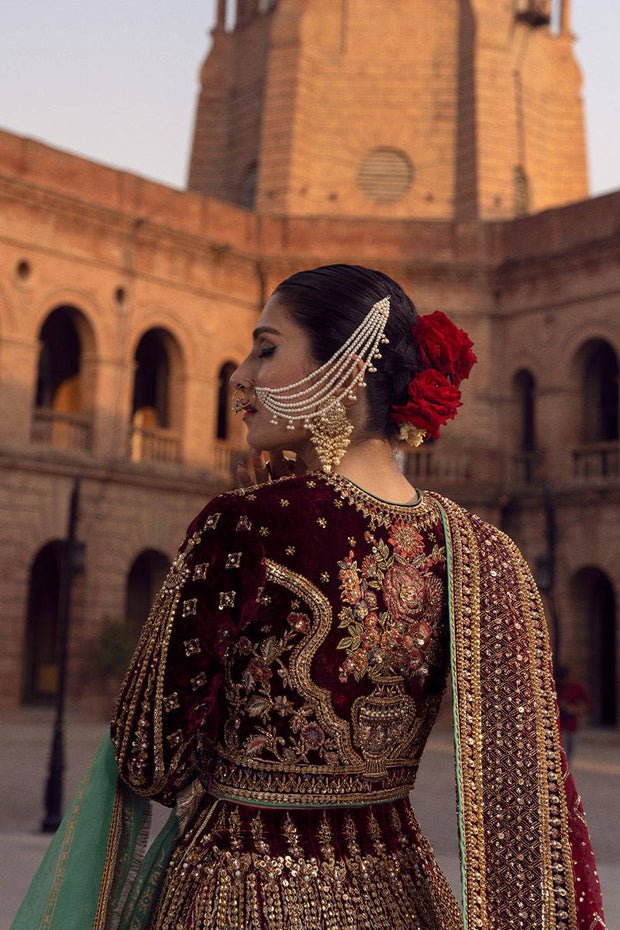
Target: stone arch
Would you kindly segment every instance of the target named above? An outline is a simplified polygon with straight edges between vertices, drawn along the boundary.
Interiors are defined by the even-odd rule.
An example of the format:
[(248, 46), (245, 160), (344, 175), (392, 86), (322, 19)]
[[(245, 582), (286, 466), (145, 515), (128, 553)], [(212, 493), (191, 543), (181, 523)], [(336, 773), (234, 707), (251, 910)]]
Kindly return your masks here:
[(579, 653), (584, 656), (584, 671), (587, 667), (587, 684), (592, 700), (592, 722), (599, 726), (616, 726), (618, 718), (617, 674), (618, 670), (617, 651), (617, 613), (615, 593), (611, 582), (605, 572), (593, 565), (581, 568), (573, 574), (570, 584), (571, 600), (576, 613), (577, 629), (583, 631), (579, 645)]
[(589, 339), (580, 346), (575, 355), (574, 371), (580, 387), (581, 405), (581, 437), (583, 442), (599, 442), (614, 441), (619, 438), (619, 391), (618, 378), (619, 370), (617, 353), (608, 340), (599, 337)]
[(218, 373), (217, 386), (217, 400), (216, 409), (217, 413), (216, 422), (216, 438), (220, 440), (227, 440), (231, 438), (231, 427), (233, 426), (232, 415), (232, 399), (233, 391), (230, 384), (230, 378), (232, 374), (238, 366), (234, 361), (226, 361), (221, 365)]
[(512, 377), (512, 391), (518, 413), (518, 429), (516, 436), (519, 450), (523, 452), (533, 452), (536, 448), (536, 381), (531, 371), (526, 368), (522, 368)]
[(521, 484), (529, 484), (537, 480), (540, 476), (541, 455), (537, 447), (536, 424), (536, 402), (537, 382), (531, 370), (524, 366), (516, 371), (511, 380), (511, 406), (510, 431), (514, 452), (514, 478)]
[(180, 461), (183, 431), (185, 364), (182, 350), (179, 342), (169, 329), (162, 327), (153, 327), (143, 332), (137, 343), (133, 357), (134, 365), (131, 411), (131, 458), (135, 461), (152, 461), (175, 462)]
[(152, 604), (167, 574), (170, 564), (170, 559), (163, 552), (153, 549), (145, 549), (133, 560), (127, 575), (125, 598), (125, 620), (136, 642), (143, 625), (147, 618)]
[(61, 540), (53, 540), (44, 545), (35, 556), (30, 569), (28, 587), (28, 600), (26, 624), (22, 697), (23, 703), (50, 703), (57, 691), (59, 603), (61, 574), (65, 543)]
[(55, 306), (44, 319), (39, 331), (39, 354), (34, 392), (32, 438), (36, 442), (45, 442), (71, 450), (88, 450), (92, 443), (92, 413), (95, 402), (95, 337), (92, 325), (81, 309), (71, 304), (61, 304)]

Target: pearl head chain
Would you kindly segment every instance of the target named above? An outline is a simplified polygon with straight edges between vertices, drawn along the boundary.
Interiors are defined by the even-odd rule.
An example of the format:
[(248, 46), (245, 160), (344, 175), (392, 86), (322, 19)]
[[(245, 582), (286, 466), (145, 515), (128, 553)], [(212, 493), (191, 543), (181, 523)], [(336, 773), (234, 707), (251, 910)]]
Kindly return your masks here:
[(383, 334), (390, 312), (390, 297), (386, 296), (374, 304), (362, 322), (341, 347), (322, 366), (302, 379), (281, 388), (255, 387), (256, 395), (261, 403), (273, 416), (270, 422), (276, 426), (280, 420), (286, 421), (288, 430), (294, 430), (296, 421), (303, 421), (304, 428), (312, 428), (312, 418), (320, 411), (323, 417), (344, 398), (356, 400), (355, 387), (366, 385), (365, 374), (377, 371), (372, 362), (382, 357), (378, 346), (390, 342)]

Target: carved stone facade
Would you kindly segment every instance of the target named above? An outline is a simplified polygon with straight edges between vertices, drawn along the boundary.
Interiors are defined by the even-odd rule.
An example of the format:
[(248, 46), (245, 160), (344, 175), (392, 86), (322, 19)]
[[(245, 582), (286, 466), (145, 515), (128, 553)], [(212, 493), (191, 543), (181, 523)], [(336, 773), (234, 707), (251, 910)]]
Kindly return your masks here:
[[(420, 123), (415, 149), (378, 135), (371, 106), (367, 125), (358, 111), (359, 158), (386, 145), (405, 153), (416, 170), (404, 201), (369, 202), (345, 179), (317, 166), (305, 200), (284, 171), (279, 195), (270, 205), (258, 154), (256, 211), (233, 205), (237, 161), (230, 159), (231, 187), (214, 196), (178, 191), (0, 132), (0, 505), (4, 572), (0, 585), (0, 685), (4, 707), (48, 699), (55, 687), (59, 568), (74, 475), (82, 476), (78, 536), (85, 544), (85, 569), (74, 585), (70, 656), (70, 692), (84, 706), (116, 671), (107, 659), (123, 650), (127, 628), (136, 628), (189, 520), (214, 493), (229, 486), (243, 443), (243, 427), (228, 416), (227, 374), (243, 356), (262, 304), (279, 280), (298, 269), (340, 260), (379, 267), (405, 285), (422, 313), (441, 307), (471, 334), (480, 362), (463, 392), (464, 407), (439, 442), (411, 453), (405, 465), (413, 483), (442, 491), (513, 533), (545, 587), (554, 568), (553, 588), (546, 596), (552, 630), (561, 630), (561, 657), (592, 690), (594, 723), (618, 724), (617, 600), (620, 593), (620, 449), (618, 429), (619, 287), (619, 193), (514, 219), (514, 209), (492, 209), (494, 191), (508, 190), (508, 183), (481, 172), (472, 217), (454, 207), (459, 149), (445, 149), (446, 176), (437, 168), (436, 201), (417, 199), (421, 155), (430, 137)], [(216, 50), (244, 42), (244, 30), (301, 29), (312, 49), (314, 4), (282, 0), (280, 4), (239, 5), (239, 35), (219, 29), (208, 69), (231, 67)], [(337, 134), (352, 121), (349, 106), (336, 85), (321, 91), (321, 121), (334, 133), (323, 141), (339, 166)], [(570, 200), (586, 194), (580, 160), (575, 155), (575, 189), (561, 165), (527, 175), (560, 177)], [(565, 49), (571, 73), (574, 65), (567, 36), (533, 32), (529, 48)], [(566, 92), (567, 127), (582, 126), (577, 78)], [(295, 69), (300, 43), (278, 47), (282, 71)], [(481, 1), (467, 6), (481, 18), (478, 42), (496, 19)], [(367, 163), (364, 183), (373, 184), (392, 159)], [(530, 204), (534, 209), (561, 200), (545, 186)], [(480, 169), (489, 136), (476, 132)], [(196, 157), (204, 114), (204, 88), (197, 121)], [(510, 149), (495, 177), (516, 165)], [(488, 75), (482, 85), (493, 99), (496, 89)], [(405, 183), (403, 171), (391, 174), (389, 184)], [(554, 565), (547, 559), (552, 522)], [(449, 18), (450, 3), (432, 4)], [(351, 25), (351, 49), (362, 38)], [(494, 4), (500, 20), (509, 4)], [(221, 155), (212, 153), (214, 178)]]

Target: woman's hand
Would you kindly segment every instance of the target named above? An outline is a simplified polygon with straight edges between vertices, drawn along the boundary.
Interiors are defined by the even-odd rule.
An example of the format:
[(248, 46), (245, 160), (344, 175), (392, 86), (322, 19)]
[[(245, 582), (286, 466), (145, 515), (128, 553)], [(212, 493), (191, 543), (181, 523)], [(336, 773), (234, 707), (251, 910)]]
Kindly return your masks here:
[(304, 475), (307, 470), (305, 463), (298, 455), (295, 459), (285, 457), (282, 452), (271, 452), (267, 462), (263, 452), (259, 450), (252, 450), (250, 467), (244, 462), (239, 462), (237, 468), (237, 479), (240, 487), (247, 487), (257, 484), (267, 483), (278, 478), (294, 475)]

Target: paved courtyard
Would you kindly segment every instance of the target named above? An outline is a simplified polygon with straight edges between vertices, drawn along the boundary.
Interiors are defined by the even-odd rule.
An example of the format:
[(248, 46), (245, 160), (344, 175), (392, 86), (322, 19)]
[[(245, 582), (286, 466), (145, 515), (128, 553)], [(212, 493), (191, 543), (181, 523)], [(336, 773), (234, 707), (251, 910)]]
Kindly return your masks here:
[[(23, 712), (0, 722), (0, 776), (3, 792), (0, 814), (0, 930), (7, 930), (50, 839), (39, 832), (52, 726), (51, 714), (41, 712)], [(620, 927), (620, 844), (618, 837), (620, 782), (620, 737), (595, 731), (584, 733), (572, 767), (582, 796), (597, 857), (606, 910), (608, 929)], [(456, 890), (459, 878), (454, 791), (454, 774), (450, 735), (442, 732), (432, 738), (424, 757), (414, 796), (415, 809), (422, 828), (431, 841), (447, 876)], [(67, 725), (65, 789), (65, 800), (69, 798), (84, 768), (106, 730), (105, 725), (85, 722), (69, 718)], [(162, 824), (166, 816), (162, 808), (154, 823)]]

